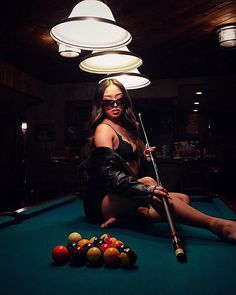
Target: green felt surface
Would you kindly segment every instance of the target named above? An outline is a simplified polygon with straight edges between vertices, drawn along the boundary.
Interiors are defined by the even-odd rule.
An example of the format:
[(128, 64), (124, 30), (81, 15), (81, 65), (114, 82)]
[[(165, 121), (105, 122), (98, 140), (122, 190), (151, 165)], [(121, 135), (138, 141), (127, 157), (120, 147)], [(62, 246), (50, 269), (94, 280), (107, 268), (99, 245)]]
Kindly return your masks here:
[[(31, 294), (35, 295), (56, 294), (114, 294), (159, 294), (163, 295), (170, 294), (205, 294), (218, 295), (235, 293), (236, 283), (235, 277), (236, 271), (236, 245), (224, 242), (206, 230), (189, 226), (177, 225), (184, 241), (187, 257), (187, 263), (177, 263), (168, 234), (167, 226), (163, 223), (129, 229), (123, 228), (101, 229), (98, 225), (88, 224), (83, 215), (82, 202), (77, 200), (25, 220), (20, 224), (11, 225), (0, 230), (0, 268), (1, 294)], [(137, 267), (131, 270), (121, 268), (109, 269), (103, 266), (99, 267), (74, 267), (69, 264), (62, 266), (55, 266), (50, 258), (51, 249), (58, 244), (66, 244), (67, 235), (73, 231), (78, 231), (85, 237), (99, 236), (103, 233), (108, 233), (121, 239), (137, 252), (138, 256)], [(193, 206), (207, 213), (220, 217), (235, 217), (222, 203), (214, 200), (214, 202), (193, 202)]]

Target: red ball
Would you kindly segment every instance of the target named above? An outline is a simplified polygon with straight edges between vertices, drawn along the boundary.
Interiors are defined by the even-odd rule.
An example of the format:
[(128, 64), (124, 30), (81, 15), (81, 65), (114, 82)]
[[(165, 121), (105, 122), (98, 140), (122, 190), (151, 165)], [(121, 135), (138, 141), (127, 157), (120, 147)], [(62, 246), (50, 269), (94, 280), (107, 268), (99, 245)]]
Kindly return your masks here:
[(109, 244), (102, 244), (99, 246), (99, 250), (100, 249), (102, 253), (105, 252), (106, 249), (112, 246)]
[(56, 246), (52, 249), (51, 256), (55, 263), (58, 264), (63, 264), (67, 262), (69, 257), (69, 252), (66, 246), (62, 245), (58, 245)]

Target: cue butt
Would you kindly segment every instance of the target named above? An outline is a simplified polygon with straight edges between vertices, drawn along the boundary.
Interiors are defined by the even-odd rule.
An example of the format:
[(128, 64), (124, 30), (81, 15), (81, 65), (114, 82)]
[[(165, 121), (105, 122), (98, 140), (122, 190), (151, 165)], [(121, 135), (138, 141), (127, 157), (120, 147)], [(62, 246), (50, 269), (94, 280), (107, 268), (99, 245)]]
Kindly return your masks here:
[(177, 233), (175, 232), (176, 233), (172, 233), (172, 242), (174, 247), (176, 258), (179, 259), (177, 260), (182, 262), (187, 260), (186, 259), (186, 258), (184, 250), (181, 243), (180, 238), (179, 238)]

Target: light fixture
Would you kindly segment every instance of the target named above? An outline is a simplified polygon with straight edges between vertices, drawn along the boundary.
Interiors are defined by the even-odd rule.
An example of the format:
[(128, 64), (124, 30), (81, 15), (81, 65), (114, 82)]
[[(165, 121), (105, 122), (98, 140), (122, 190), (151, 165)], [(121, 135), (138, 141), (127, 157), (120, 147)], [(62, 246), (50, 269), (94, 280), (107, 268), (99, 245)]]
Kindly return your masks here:
[(197, 100), (196, 102), (195, 100), (194, 105), (199, 105), (200, 104)]
[(198, 112), (198, 109), (193, 109), (193, 112)]
[(58, 46), (58, 50), (61, 56), (68, 58), (75, 58), (79, 56), (81, 52), (82, 51), (78, 48), (73, 46), (70, 46), (65, 44), (59, 43)]
[(229, 24), (225, 24), (217, 28), (217, 30), (220, 46), (229, 48), (232, 47), (236, 47), (236, 23), (227, 23)]
[(126, 46), (125, 46), (120, 49), (101, 51), (97, 51), (90, 54), (84, 57), (81, 61), (79, 67), (84, 71), (96, 74), (106, 74), (124, 72), (128, 71), (133, 70), (142, 65), (142, 60), (139, 56), (134, 53), (130, 52)]
[(22, 133), (26, 133), (28, 128), (27, 122), (23, 121), (21, 124), (21, 127)]
[(131, 42), (132, 38), (130, 33), (124, 28), (117, 24), (111, 11), (107, 5), (101, 1), (97, 0), (83, 0), (74, 7), (69, 17), (57, 23), (50, 31), (50, 35), (56, 42), (78, 47), (83, 50), (101, 50), (113, 48), (118, 48), (126, 45)]
[(99, 83), (106, 79), (115, 79), (122, 83), (123, 85), (127, 90), (136, 89), (148, 86), (151, 82), (150, 82), (149, 78), (144, 75), (142, 75), (136, 68), (135, 70), (127, 72), (119, 73), (114, 73), (107, 75), (100, 80)]
[(194, 94), (198, 95), (202, 95), (203, 94), (202, 91), (198, 91)]

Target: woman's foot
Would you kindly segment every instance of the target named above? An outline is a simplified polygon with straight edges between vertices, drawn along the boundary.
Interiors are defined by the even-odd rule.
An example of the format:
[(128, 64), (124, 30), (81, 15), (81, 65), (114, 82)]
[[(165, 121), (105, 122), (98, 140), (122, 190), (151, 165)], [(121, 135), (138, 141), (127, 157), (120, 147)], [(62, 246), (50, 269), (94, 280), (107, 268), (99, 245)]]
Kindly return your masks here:
[(100, 225), (102, 229), (103, 228), (106, 228), (111, 226), (118, 221), (118, 218), (116, 217), (110, 217), (110, 218), (105, 221), (105, 222)]
[(212, 232), (219, 236), (223, 239), (236, 243), (236, 223), (235, 221), (220, 219), (218, 219), (214, 221), (211, 226)]

